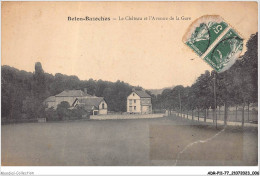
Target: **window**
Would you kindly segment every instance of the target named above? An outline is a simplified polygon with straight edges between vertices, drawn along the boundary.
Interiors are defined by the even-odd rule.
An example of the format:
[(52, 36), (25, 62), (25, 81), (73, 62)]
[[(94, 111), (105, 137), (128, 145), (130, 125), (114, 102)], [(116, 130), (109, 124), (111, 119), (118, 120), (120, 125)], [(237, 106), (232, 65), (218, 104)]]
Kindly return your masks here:
[(132, 104), (132, 100), (130, 98), (129, 103), (131, 106)]
[(132, 106), (129, 106), (129, 110), (131, 113), (132, 109)]
[(136, 106), (134, 106), (134, 110), (136, 110)]
[(133, 95), (134, 97), (134, 92)]
[(136, 103), (136, 100), (134, 100), (134, 103)]
[(102, 109), (105, 109), (105, 105), (106, 104), (102, 103)]

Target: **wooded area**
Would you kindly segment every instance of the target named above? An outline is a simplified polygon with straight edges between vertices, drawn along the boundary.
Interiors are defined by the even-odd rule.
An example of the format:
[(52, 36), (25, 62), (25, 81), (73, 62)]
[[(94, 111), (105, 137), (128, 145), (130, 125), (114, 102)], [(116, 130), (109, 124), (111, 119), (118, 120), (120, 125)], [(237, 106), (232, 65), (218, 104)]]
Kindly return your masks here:
[[(215, 71), (210, 72), (208, 71), (198, 77), (194, 84), (188, 87), (177, 86), (172, 89), (165, 89), (162, 94), (158, 95), (153, 104), (154, 108), (161, 109), (175, 110), (181, 113), (189, 111), (194, 111), (199, 112), (203, 111), (207, 112), (207, 110), (211, 108), (211, 109), (215, 110), (215, 102), (217, 107), (225, 106), (224, 122), (226, 123), (228, 116), (228, 107), (232, 106), (237, 108), (238, 106), (242, 106), (242, 125), (244, 122), (244, 116), (245, 106), (249, 106), (252, 102), (257, 104), (258, 100), (258, 45), (257, 41), (258, 37), (258, 32), (257, 34), (252, 35), (246, 45), (247, 49), (244, 55), (240, 57), (230, 69), (222, 73), (218, 73)], [(216, 103), (214, 97), (214, 88), (215, 86), (216, 98)], [(203, 113), (205, 114), (204, 118), (207, 118), (207, 113)], [(201, 114), (197, 114), (198, 118)]]
[[(35, 71), (34, 73), (19, 70), (9, 66), (2, 66), (2, 72), (1, 76), (2, 86), (2, 119), (21, 119), (25, 118), (30, 119), (34, 119), (46, 116), (45, 108), (43, 102), (47, 97), (55, 95), (65, 90), (79, 89), (83, 90), (87, 88), (88, 94), (104, 97), (108, 105), (108, 111), (122, 112), (126, 112), (126, 101), (127, 97), (131, 92), (134, 87), (122, 81), (113, 82), (91, 79), (82, 81), (76, 76), (69, 76), (59, 73), (53, 75), (44, 72), (41, 63), (35, 63)], [(227, 112), (228, 107), (233, 106), (242, 106), (243, 110), (252, 103), (258, 103), (258, 46), (257, 41), (259, 33), (255, 33), (246, 44), (247, 50), (243, 56), (228, 70), (222, 73), (212, 72), (207, 71), (198, 77), (194, 84), (188, 87), (176, 86), (172, 89), (166, 89), (160, 94), (156, 96), (147, 91), (152, 97), (152, 101), (153, 109), (165, 109), (179, 111), (192, 111), (196, 109), (201, 111), (215, 108), (214, 91), (215, 86), (216, 98), (216, 107), (225, 106), (225, 112)], [(225, 120), (227, 120), (228, 115), (225, 113)]]
[(2, 66), (2, 73), (1, 77), (2, 81), (2, 117), (8, 119), (23, 119), (21, 118), (33, 119), (42, 117), (46, 116), (45, 108), (43, 102), (47, 97), (55, 95), (65, 90), (82, 89), (87, 88), (88, 94), (93, 95), (100, 97), (104, 97), (108, 105), (108, 110), (111, 111), (122, 112), (126, 111), (126, 100), (127, 96), (131, 93), (133, 87), (128, 84), (121, 81), (113, 82), (98, 80), (98, 81), (91, 79), (84, 81), (79, 80), (78, 76), (69, 76), (58, 73), (54, 75), (46, 73), (44, 73), (41, 63), (35, 63), (35, 72), (33, 73), (24, 71), (20, 71), (16, 69), (9, 66)]

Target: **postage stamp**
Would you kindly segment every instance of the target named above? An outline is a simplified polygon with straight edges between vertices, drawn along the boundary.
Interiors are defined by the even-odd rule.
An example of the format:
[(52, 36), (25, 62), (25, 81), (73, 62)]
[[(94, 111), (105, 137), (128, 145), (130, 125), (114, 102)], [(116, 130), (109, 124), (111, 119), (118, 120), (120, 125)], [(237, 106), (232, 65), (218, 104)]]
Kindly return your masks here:
[(242, 51), (243, 47), (243, 40), (235, 30), (230, 27), (220, 16), (214, 15), (207, 15), (199, 18), (192, 23), (183, 38), (183, 42), (205, 61), (213, 68), (218, 72), (222, 72), (226, 70), (232, 66), (235, 62), (235, 61), (239, 56)]
[(215, 70), (219, 72), (223, 71), (224, 68), (226, 68), (225, 70), (229, 68), (235, 63), (236, 58), (238, 58), (240, 53), (242, 52), (243, 46), (243, 40), (233, 29), (229, 29), (228, 33), (225, 34), (223, 38), (219, 41), (217, 45), (214, 46), (203, 59), (212, 66)]

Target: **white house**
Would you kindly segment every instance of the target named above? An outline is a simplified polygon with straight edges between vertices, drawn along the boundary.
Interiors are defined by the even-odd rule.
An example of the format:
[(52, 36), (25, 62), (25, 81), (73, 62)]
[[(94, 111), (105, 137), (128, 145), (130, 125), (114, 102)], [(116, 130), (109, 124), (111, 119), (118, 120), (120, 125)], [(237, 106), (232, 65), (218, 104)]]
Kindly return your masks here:
[(148, 114), (152, 113), (152, 107), (151, 100), (151, 96), (144, 91), (142, 90), (133, 90), (131, 94), (127, 97), (127, 112), (130, 113)]

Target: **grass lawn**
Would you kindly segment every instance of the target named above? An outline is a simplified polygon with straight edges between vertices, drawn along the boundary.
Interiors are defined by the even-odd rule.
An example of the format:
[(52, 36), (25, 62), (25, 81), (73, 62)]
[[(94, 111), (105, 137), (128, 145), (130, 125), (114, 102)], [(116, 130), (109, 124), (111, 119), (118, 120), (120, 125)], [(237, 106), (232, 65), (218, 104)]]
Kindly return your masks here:
[(177, 165), (184, 165), (188, 166), (199, 165), (225, 165), (229, 166), (242, 165), (257, 165), (258, 159), (257, 147), (258, 143), (257, 132), (257, 128), (248, 128), (244, 130), (228, 127), (212, 140), (204, 143), (197, 143), (188, 148), (181, 154), (179, 154), (188, 144), (200, 140), (204, 140), (213, 136), (220, 131), (210, 126), (192, 124), (185, 120), (179, 120), (172, 117), (167, 118), (149, 119), (122, 120), (88, 121), (57, 122), (47, 123), (30, 123), (2, 125), (2, 165), (9, 166), (98, 166), (102, 165), (111, 166), (135, 166), (158, 165), (175, 165), (178, 159)]

